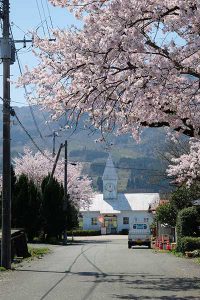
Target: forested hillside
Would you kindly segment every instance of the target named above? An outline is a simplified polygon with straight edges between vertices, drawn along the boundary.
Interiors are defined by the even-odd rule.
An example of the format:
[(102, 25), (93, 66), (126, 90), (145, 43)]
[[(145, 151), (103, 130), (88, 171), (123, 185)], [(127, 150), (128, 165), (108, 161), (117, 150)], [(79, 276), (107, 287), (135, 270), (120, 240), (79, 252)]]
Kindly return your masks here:
[[(166, 192), (170, 189), (169, 182), (163, 176), (165, 168), (165, 162), (160, 160), (158, 156), (158, 152), (165, 148), (165, 133), (163, 129), (146, 129), (142, 134), (141, 142), (139, 144), (134, 141), (131, 135), (115, 136), (113, 135), (109, 137), (109, 143), (113, 143), (110, 149), (119, 177), (119, 182), (118, 187), (119, 191), (134, 192)], [(53, 131), (56, 131), (58, 135), (56, 138), (56, 151), (61, 143), (66, 139), (68, 140), (68, 148), (69, 160), (83, 162), (84, 168), (84, 172), (87, 172), (92, 178), (95, 189), (101, 191), (102, 189), (102, 181), (101, 179), (108, 154), (108, 147), (103, 143), (96, 143), (95, 140), (99, 138), (100, 134), (96, 131), (92, 131), (85, 128), (82, 119), (73, 134), (73, 129), (62, 130), (66, 122), (64, 118), (58, 122), (52, 122), (48, 123), (49, 117), (49, 113), (42, 111), (37, 107), (32, 107), (36, 123), (41, 133), (42, 138), (37, 129), (29, 107), (14, 107), (17, 115), (27, 131), (41, 149), (47, 149), (52, 150)], [(24, 130), (18, 123), (16, 119), (12, 117), (11, 126), (11, 138), (12, 158), (23, 152), (23, 147), (26, 145), (37, 151), (30, 138)], [(0, 167), (2, 168), (2, 138), (0, 147), (1, 151), (1, 163)], [(2, 111), (0, 117), (2, 123)], [(2, 135), (2, 126), (1, 127), (1, 137)]]

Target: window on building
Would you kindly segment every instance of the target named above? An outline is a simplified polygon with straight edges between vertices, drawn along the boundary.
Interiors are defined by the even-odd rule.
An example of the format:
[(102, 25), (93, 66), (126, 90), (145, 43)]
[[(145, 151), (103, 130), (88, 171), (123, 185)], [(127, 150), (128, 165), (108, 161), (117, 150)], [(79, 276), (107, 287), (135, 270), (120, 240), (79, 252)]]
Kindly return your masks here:
[(123, 217), (123, 224), (129, 224), (129, 217)]
[(95, 217), (93, 218), (91, 218), (91, 225), (97, 225), (97, 218)]
[(148, 222), (149, 220), (149, 218), (144, 218), (144, 222)]

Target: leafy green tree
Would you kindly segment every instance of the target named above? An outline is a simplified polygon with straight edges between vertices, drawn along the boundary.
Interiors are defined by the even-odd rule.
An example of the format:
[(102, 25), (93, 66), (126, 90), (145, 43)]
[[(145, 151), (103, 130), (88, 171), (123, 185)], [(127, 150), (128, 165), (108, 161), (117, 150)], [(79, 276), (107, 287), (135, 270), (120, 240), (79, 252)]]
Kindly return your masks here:
[(78, 210), (70, 199), (69, 194), (67, 197), (66, 210), (65, 209), (66, 222), (66, 228), (69, 232), (70, 231), (78, 227), (79, 224), (78, 219)]
[(177, 212), (176, 212), (171, 204), (172, 203), (168, 203), (158, 206), (158, 208), (156, 210), (156, 220), (162, 224), (167, 224), (175, 227), (176, 221)]
[(197, 208), (193, 206), (194, 207), (190, 207), (182, 209), (178, 214), (177, 219), (177, 244), (177, 251), (179, 251), (183, 252), (183, 238), (186, 237), (197, 237), (198, 235), (198, 227), (200, 223), (199, 217), (199, 213)]
[(187, 208), (192, 206), (192, 201), (200, 197), (200, 187), (197, 185), (192, 185), (190, 188), (183, 186), (179, 188), (171, 194), (171, 199), (170, 197), (169, 203), (159, 206), (156, 211), (156, 218), (159, 222), (163, 224), (164, 223), (168, 224), (172, 226), (175, 226), (178, 213), (182, 210), (182, 209)]
[(12, 206), (12, 227), (17, 228), (24, 228), (28, 236), (28, 240), (32, 240), (37, 235), (40, 228), (40, 217), (41, 197), (40, 193), (38, 189), (32, 181), (29, 181), (26, 175), (21, 175), (17, 181), (15, 185), (14, 190)]
[(200, 196), (200, 189), (199, 185), (193, 185), (189, 187), (189, 188), (185, 186), (182, 186), (172, 193), (170, 201), (171, 204), (177, 212), (183, 209), (184, 208), (192, 206), (192, 201), (198, 199)]
[(197, 235), (198, 227), (198, 217), (199, 217), (197, 208), (195, 207), (189, 207), (183, 209), (178, 213), (177, 220), (177, 233), (178, 237), (189, 236), (195, 236)]
[(49, 176), (47, 176), (43, 181), (41, 186), (42, 190), (42, 210), (43, 226), (44, 232), (47, 236), (47, 238), (54, 237), (59, 238), (59, 237), (62, 233), (65, 227), (65, 214), (63, 208), (63, 201), (64, 191), (63, 186), (60, 185), (56, 179), (52, 178), (51, 180)]

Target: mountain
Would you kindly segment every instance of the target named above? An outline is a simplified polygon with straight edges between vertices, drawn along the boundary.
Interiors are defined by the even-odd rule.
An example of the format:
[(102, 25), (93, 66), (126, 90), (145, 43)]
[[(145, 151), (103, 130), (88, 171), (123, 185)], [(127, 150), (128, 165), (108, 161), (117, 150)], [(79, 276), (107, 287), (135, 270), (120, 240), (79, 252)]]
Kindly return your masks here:
[[(21, 123), (25, 127), (20, 126), (15, 117), (11, 117), (11, 152), (12, 158), (23, 152), (23, 147), (26, 145), (37, 151), (30, 138), (30, 135), (41, 150), (48, 149), (51, 151), (53, 146), (52, 142), (53, 138), (52, 134), (54, 130), (59, 134), (56, 138), (56, 147), (57, 151), (61, 142), (68, 140), (68, 149), (69, 161), (78, 161), (83, 163), (84, 167), (83, 171), (92, 177), (95, 189), (101, 191), (102, 187), (101, 175), (102, 176), (108, 154), (108, 149), (104, 143), (96, 143), (95, 140), (101, 137), (97, 130), (85, 128), (85, 119), (83, 117), (75, 128), (63, 130), (66, 123), (66, 117), (61, 118), (59, 121), (50, 121), (50, 113), (43, 111), (38, 106), (27, 107), (13, 107)], [(130, 134), (119, 136), (109, 135), (108, 142), (113, 145), (109, 148), (118, 172), (119, 180), (119, 191), (138, 192), (166, 192), (171, 189), (169, 182), (163, 175), (165, 167), (165, 163), (158, 158), (158, 150), (165, 148), (165, 133), (163, 129), (149, 129), (144, 130), (141, 136), (141, 141), (139, 144), (135, 142)], [(2, 138), (0, 144), (0, 154), (2, 162)], [(1, 107), (0, 120), (2, 124), (2, 105)], [(2, 127), (1, 125), (0, 132), (2, 137)], [(0, 169), (2, 169), (2, 163), (0, 163)], [(38, 126), (40, 133), (37, 131)]]

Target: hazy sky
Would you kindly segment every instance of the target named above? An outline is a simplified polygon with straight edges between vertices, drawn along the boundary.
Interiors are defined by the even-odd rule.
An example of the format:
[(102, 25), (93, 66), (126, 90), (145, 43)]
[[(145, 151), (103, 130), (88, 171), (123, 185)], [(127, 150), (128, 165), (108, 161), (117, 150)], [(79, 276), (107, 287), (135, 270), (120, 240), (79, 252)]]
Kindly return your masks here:
[[(41, 36), (48, 35), (47, 24), (51, 28), (53, 23), (53, 28), (66, 28), (73, 24), (80, 27), (80, 23), (65, 9), (54, 7), (46, 0), (10, 0), (10, 21), (14, 38), (16, 40), (24, 38), (24, 35), (27, 39), (31, 39), (31, 35), (29, 32), (34, 30), (37, 28)], [(27, 43), (26, 48), (23, 48), (23, 44), (16, 44), (16, 48), (18, 49), (18, 55), (22, 68), (26, 65), (33, 66), (35, 62), (34, 56), (31, 50), (31, 44)], [(12, 85), (11, 88), (11, 102), (13, 106), (17, 105), (18, 106), (26, 104), (23, 88), (17, 89)], [(11, 80), (16, 78), (20, 75), (17, 61), (11, 67)], [(0, 69), (1, 79), (1, 97), (2, 95), (2, 64)]]

